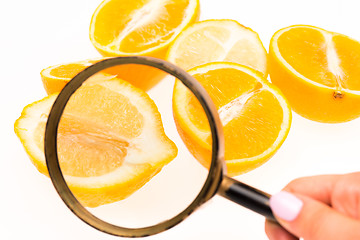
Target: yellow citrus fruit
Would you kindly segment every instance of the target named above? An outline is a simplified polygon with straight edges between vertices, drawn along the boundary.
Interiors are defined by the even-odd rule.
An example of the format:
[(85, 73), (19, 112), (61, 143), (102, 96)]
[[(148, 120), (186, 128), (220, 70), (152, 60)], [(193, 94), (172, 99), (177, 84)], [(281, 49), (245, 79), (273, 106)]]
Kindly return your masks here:
[(260, 72), (265, 76), (267, 75), (267, 53), (257, 33), (233, 20), (205, 20), (207, 21), (198, 22), (192, 25), (181, 33), (175, 40), (168, 52), (167, 59), (171, 62), (187, 70), (206, 63), (215, 62), (232, 62), (248, 66)]
[(272, 82), (280, 88), (289, 101), (292, 108), (299, 114), (306, 118), (316, 121), (330, 123), (344, 122), (351, 120), (360, 116), (360, 83), (358, 79), (360, 75), (360, 43), (350, 37), (311, 26), (297, 25), (282, 29), (275, 33), (271, 40), (269, 55), (269, 71)]
[[(188, 72), (202, 84), (216, 105), (224, 128), (225, 146), (225, 160), (229, 175), (233, 176), (241, 174), (256, 168), (266, 161), (278, 150), (288, 134), (291, 123), (291, 111), (285, 99), (279, 90), (265, 79), (261, 74), (250, 68), (235, 63), (210, 63), (192, 69)], [(179, 133), (189, 150), (205, 167), (209, 166), (211, 151), (211, 134), (205, 114), (197, 100), (187, 88), (180, 82), (176, 81), (174, 89), (173, 100), (174, 118)]]
[[(124, 81), (107, 75), (102, 81), (98, 79), (85, 84), (73, 95), (68, 104), (59, 125), (58, 146), (59, 162), (68, 184), (75, 195), (85, 206), (94, 207), (124, 199), (140, 188), (163, 168), (168, 163), (177, 156), (177, 149), (174, 143), (165, 136), (160, 115), (155, 104), (146, 93), (136, 88)], [(52, 105), (58, 94), (53, 94), (25, 107), (20, 117), (15, 123), (15, 131), (36, 168), (43, 174), (48, 175), (44, 154), (44, 137), (46, 121)]]
[[(107, 58), (97, 58), (81, 61), (68, 63), (51, 66), (42, 70), (40, 74), (42, 79), (43, 85), (47, 93), (50, 94), (60, 92), (65, 85), (76, 75), (81, 71), (95, 63), (102, 60)], [(112, 67), (104, 70), (101, 72), (110, 74), (122, 79), (126, 79), (126, 81), (139, 88), (145, 91), (149, 89), (155, 85), (153, 72), (154, 74), (157, 70), (160, 74), (162, 71), (146, 66), (137, 66), (130, 64), (126, 64)], [(141, 71), (135, 72), (130, 76), (127, 68), (141, 67)]]
[[(164, 59), (169, 46), (180, 32), (189, 25), (198, 20), (200, 12), (199, 4), (199, 0), (148, 0), (144, 1), (124, 0), (104, 0), (98, 7), (93, 14), (90, 25), (90, 39), (95, 48), (104, 56), (149, 56)], [(153, 68), (137, 65), (122, 65), (123, 72), (126, 72), (126, 76), (121, 76), (124, 80), (139, 79), (144, 86), (138, 86), (145, 90), (149, 89), (162, 79), (165, 75), (162, 71)]]

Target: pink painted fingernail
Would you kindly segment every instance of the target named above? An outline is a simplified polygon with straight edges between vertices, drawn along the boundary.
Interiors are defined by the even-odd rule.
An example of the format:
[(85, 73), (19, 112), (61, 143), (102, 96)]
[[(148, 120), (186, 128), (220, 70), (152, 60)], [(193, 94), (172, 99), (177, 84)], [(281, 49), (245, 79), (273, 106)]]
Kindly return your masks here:
[(287, 221), (292, 221), (296, 219), (302, 208), (303, 204), (303, 202), (291, 193), (285, 191), (281, 191), (270, 198), (270, 206), (274, 214), (282, 219), (286, 220)]

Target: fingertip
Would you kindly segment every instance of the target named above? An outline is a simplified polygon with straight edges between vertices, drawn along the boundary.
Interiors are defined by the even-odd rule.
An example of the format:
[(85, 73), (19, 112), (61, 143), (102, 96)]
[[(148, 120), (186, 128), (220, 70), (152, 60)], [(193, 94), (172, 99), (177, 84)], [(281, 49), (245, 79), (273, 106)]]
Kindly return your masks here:
[(270, 199), (270, 206), (274, 214), (278, 217), (282, 219), (290, 222), (296, 219), (296, 218), (299, 214), (303, 206), (303, 202), (298, 198), (294, 195), (290, 193), (285, 191), (282, 191), (278, 193), (273, 195)]
[(288, 232), (278, 224), (268, 220), (266, 220), (265, 225), (265, 232), (269, 240), (296, 240), (299, 238), (297, 238)]
[(295, 195), (288, 193), (279, 195), (275, 194), (270, 201), (270, 205), (273, 212), (280, 224), (289, 232), (305, 239), (339, 239), (338, 236), (347, 236), (343, 239), (360, 239), (360, 232), (352, 230), (359, 229), (359, 223), (353, 219), (339, 213), (327, 205), (308, 197), (297, 194)]
[(307, 196), (318, 201), (320, 201), (326, 204), (331, 204), (331, 194), (336, 184), (342, 176), (340, 175), (320, 175), (316, 176), (312, 176), (299, 178), (293, 180), (284, 187), (283, 191), (295, 193)]

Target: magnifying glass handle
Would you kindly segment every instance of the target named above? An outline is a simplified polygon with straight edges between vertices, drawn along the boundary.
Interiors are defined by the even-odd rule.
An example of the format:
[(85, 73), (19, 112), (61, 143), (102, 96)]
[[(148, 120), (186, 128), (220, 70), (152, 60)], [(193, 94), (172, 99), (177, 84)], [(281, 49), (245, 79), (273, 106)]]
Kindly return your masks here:
[(236, 180), (226, 176), (224, 176), (223, 180), (220, 187), (218, 194), (253, 211), (258, 213), (262, 215), (268, 219), (272, 221), (277, 222), (273, 214), (269, 204), (269, 200), (271, 195), (268, 194)]

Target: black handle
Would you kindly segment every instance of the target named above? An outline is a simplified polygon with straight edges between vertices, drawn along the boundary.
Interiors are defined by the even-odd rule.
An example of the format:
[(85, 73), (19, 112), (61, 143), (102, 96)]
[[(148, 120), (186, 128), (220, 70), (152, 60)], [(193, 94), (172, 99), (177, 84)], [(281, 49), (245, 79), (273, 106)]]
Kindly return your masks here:
[(269, 204), (270, 195), (257, 189), (226, 176), (224, 176), (218, 194), (226, 198), (247, 208), (262, 215), (268, 219), (277, 222), (273, 214)]

